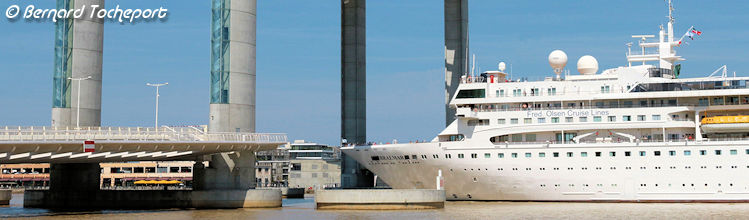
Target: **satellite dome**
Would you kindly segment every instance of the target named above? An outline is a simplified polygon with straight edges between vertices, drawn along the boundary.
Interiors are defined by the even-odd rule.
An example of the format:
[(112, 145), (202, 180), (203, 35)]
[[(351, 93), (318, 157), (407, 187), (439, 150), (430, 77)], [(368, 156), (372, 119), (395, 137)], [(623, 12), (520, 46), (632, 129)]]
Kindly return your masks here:
[(554, 69), (554, 72), (558, 74), (557, 75), (561, 74), (561, 73), (563, 69), (566, 65), (568, 60), (567, 57), (566, 53), (560, 50), (555, 50), (550, 53), (548, 58), (550, 66)]
[(596, 73), (598, 69), (598, 63), (596, 59), (592, 56), (588, 55), (585, 55), (580, 58), (577, 63), (577, 68), (581, 75), (592, 75)]
[(504, 62), (500, 62), (498, 65), (498, 70), (502, 72), (504, 72), (504, 71), (506, 68), (506, 64)]

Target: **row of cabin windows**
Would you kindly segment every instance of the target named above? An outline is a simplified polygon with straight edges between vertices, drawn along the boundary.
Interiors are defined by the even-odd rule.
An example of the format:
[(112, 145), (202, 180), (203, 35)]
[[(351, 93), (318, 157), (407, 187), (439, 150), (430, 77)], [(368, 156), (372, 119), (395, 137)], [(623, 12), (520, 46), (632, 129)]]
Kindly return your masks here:
[[(652, 156), (663, 156), (661, 155), (676, 156), (678, 154), (676, 150), (672, 150), (668, 151), (652, 151)], [(405, 155), (403, 156), (394, 156), (391, 158), (407, 160), (412, 159), (417, 159), (417, 155)], [(712, 151), (712, 155), (724, 155), (723, 150), (716, 149)], [(682, 150), (681, 153), (685, 156), (692, 156), (692, 150)], [(738, 149), (730, 149), (728, 152), (729, 155), (738, 155)], [(617, 151), (611, 151), (607, 153), (609, 157), (617, 157)], [(547, 156), (547, 152), (538, 152), (536, 156), (542, 158)], [(700, 150), (696, 153), (700, 155), (708, 155), (708, 150)], [(636, 153), (640, 156), (646, 156), (648, 155), (647, 151), (639, 151)], [(574, 157), (575, 152), (565, 152), (565, 157)], [(601, 151), (592, 153), (596, 157), (601, 157), (604, 155)], [(626, 157), (632, 156), (632, 151), (626, 151), (622, 153)], [(580, 157), (588, 157), (588, 152), (578, 152)], [(492, 153), (484, 153), (482, 158), (492, 158)], [(516, 153), (510, 153), (510, 158), (518, 158), (520, 154)], [(524, 158), (531, 158), (533, 154), (529, 152), (524, 153)], [(471, 153), (470, 157), (474, 159), (479, 158), (478, 153)], [(560, 157), (560, 152), (552, 152), (551, 157)], [(461, 153), (457, 154), (457, 158), (461, 159), (465, 158), (465, 154)], [(505, 153), (497, 153), (497, 158), (505, 158)], [(380, 156), (372, 156), (371, 159), (375, 161), (380, 159)], [(433, 154), (432, 159), (439, 159), (439, 154)], [(445, 154), (444, 157), (451, 160), (451, 154)], [(428, 159), (427, 155), (420, 155), (422, 159)], [(745, 149), (745, 154), (749, 155), (749, 149)]]
[[(659, 156), (664, 155), (673, 156), (677, 156), (677, 151), (673, 150), (668, 151), (652, 151), (653, 156)], [(685, 156), (691, 156), (693, 151), (689, 150), (682, 150), (681, 153)], [(738, 155), (738, 149), (732, 149), (728, 151), (730, 155)], [(611, 151), (607, 153), (609, 157), (617, 157), (617, 151)], [(713, 155), (723, 155), (723, 150), (713, 150)], [(593, 152), (594, 157), (601, 157), (604, 155), (603, 152)], [(698, 150), (699, 155), (708, 155), (708, 150)], [(542, 157), (542, 158), (547, 156), (547, 152), (538, 152), (537, 157)], [(636, 155), (643, 156), (647, 156), (647, 151), (639, 151)], [(632, 151), (626, 151), (622, 153), (626, 157), (632, 156)], [(575, 152), (565, 152), (566, 157), (574, 157)], [(579, 157), (588, 157), (588, 152), (579, 152)], [(482, 158), (492, 158), (492, 153), (484, 153)], [(510, 153), (510, 158), (519, 158), (519, 153)], [(553, 157), (560, 157), (560, 152), (552, 152), (551, 155)], [(524, 157), (531, 158), (533, 154), (529, 152), (524, 153)], [(505, 153), (497, 153), (497, 158), (505, 158)], [(477, 153), (471, 153), (470, 156), (472, 158), (479, 158)], [(416, 154), (411, 157), (405, 154), (405, 159), (413, 158), (416, 159)], [(457, 154), (457, 158), (465, 158), (465, 155), (461, 153), (462, 154)], [(439, 154), (433, 154), (433, 159), (439, 159)], [(451, 154), (445, 154), (445, 158), (451, 159)], [(745, 153), (749, 156), (749, 149), (745, 149)], [(422, 159), (426, 159), (426, 155), (422, 155)]]
[[(527, 92), (526, 92), (521, 89), (513, 89), (512, 92), (512, 97), (529, 96), (527, 95), (534, 96), (540, 96), (542, 95), (541, 90), (540, 88), (532, 88), (527, 90), (529, 91)], [(495, 97), (504, 97), (508, 96), (508, 92), (507, 94), (504, 89), (500, 89), (495, 91)], [(546, 94), (549, 95), (556, 95), (556, 93), (557, 89), (552, 87), (553, 88), (547, 88), (546, 90)], [(530, 94), (527, 93), (530, 92)]]
[[(469, 120), (469, 126), (475, 126), (476, 124), (485, 125), (489, 125), (488, 121), (485, 123), (480, 123), (475, 121), (482, 121), (480, 120)], [(622, 121), (626, 122), (633, 121), (632, 115), (622, 115)], [(646, 121), (648, 116), (644, 115), (637, 115), (634, 119), (638, 121)], [(661, 121), (661, 115), (651, 115), (651, 121)], [(593, 116), (593, 122), (603, 122), (603, 116)], [(606, 116), (607, 122), (616, 122), (617, 118), (616, 116)], [(533, 123), (533, 118), (523, 118), (523, 124), (529, 124)], [(560, 123), (560, 117), (551, 117), (550, 119), (551, 123)], [(565, 117), (563, 122), (570, 123), (574, 122), (574, 117)], [(509, 124), (519, 124), (519, 118), (511, 118)], [(536, 118), (536, 123), (542, 124), (546, 122), (546, 118)], [(588, 117), (578, 117), (578, 122), (588, 122)], [(498, 124), (507, 124), (507, 119), (498, 119)]]
[[(464, 168), (463, 171), (482, 171), (481, 167), (477, 169), (471, 168)], [(604, 167), (592, 167), (593, 170), (605, 170)], [(626, 170), (631, 170), (634, 168), (630, 166), (625, 166), (627, 167), (622, 167)], [(653, 169), (660, 170), (664, 168), (660, 166), (654, 166)], [(580, 167), (579, 170), (589, 170), (589, 167)], [(541, 171), (546, 171), (546, 167), (536, 168)], [(738, 166), (734, 165), (729, 167), (732, 169), (736, 169), (740, 167)], [(638, 168), (641, 170), (647, 170), (647, 167), (643, 166)], [(677, 166), (669, 166), (668, 169), (677, 169)], [(699, 169), (707, 169), (709, 166), (700, 166)], [(519, 168), (515, 167), (509, 170), (516, 171), (520, 170)], [(550, 170), (563, 170), (558, 167), (554, 167)], [(567, 167), (566, 170), (575, 170), (575, 167)], [(618, 167), (608, 167), (609, 170), (616, 170)], [(524, 168), (524, 170), (530, 171), (535, 170), (532, 168)], [(684, 169), (692, 169), (692, 166), (684, 166)], [(722, 169), (722, 166), (715, 166), (715, 169)], [(504, 171), (504, 168), (497, 168), (497, 171)], [(483, 171), (488, 171), (488, 169), (484, 167)], [(749, 170), (749, 165), (745, 167)], [(452, 172), (455, 170), (451, 169), (449, 170)], [(637, 168), (639, 167), (634, 167)]]
[[(650, 99), (648, 100), (615, 100), (606, 102), (602, 101), (598, 101), (590, 104), (597, 108), (619, 108), (648, 107), (654, 107), (677, 106), (677, 99)], [(532, 109), (557, 109), (562, 108), (562, 103), (557, 102), (539, 103), (524, 103), (500, 104), (490, 104), (486, 106), (492, 109), (504, 109), (504, 110), (513, 108)], [(586, 102), (568, 102), (565, 102), (566, 108), (574, 108), (587, 106)], [(708, 106), (707, 98), (705, 98), (703, 103), (699, 105)], [(738, 104), (737, 102), (725, 102), (727, 103)], [(712, 99), (723, 100), (722, 98), (714, 98)], [(716, 102), (714, 105), (723, 105)]]
[[(690, 186), (693, 187), (696, 185), (693, 183), (687, 184), (682, 182), (681, 186), (684, 187)], [(646, 187), (649, 185), (645, 183), (642, 183), (638, 185), (642, 187)], [(588, 187), (591, 185), (587, 184), (580, 184), (584, 187)], [(609, 184), (613, 187), (617, 187), (619, 185), (617, 184)], [(547, 187), (547, 185), (545, 184), (541, 184), (538, 186), (543, 187)], [(554, 184), (554, 187), (559, 187), (562, 185), (560, 184)], [(568, 184), (569, 187), (575, 187), (575, 184)], [(671, 187), (674, 186), (670, 183), (665, 186)], [(718, 187), (723, 186), (721, 185), (723, 184), (720, 183), (716, 184)], [(661, 186), (665, 185), (654, 184), (655, 187)], [(597, 184), (598, 187), (603, 187), (603, 184)], [(729, 186), (734, 186), (734, 184), (729, 182)], [(704, 185), (705, 187), (710, 186), (708, 185), (710, 184), (706, 183)], [(676, 184), (677, 187), (680, 184)]]

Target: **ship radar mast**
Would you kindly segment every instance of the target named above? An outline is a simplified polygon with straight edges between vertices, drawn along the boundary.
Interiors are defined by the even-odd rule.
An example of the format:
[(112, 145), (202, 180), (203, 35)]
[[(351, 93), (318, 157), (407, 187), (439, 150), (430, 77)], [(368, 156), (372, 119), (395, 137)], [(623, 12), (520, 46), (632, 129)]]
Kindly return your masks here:
[[(685, 60), (681, 56), (677, 56), (674, 47), (679, 46), (679, 42), (674, 40), (673, 24), (674, 22), (673, 12), (674, 10), (672, 0), (668, 0), (668, 21), (666, 29), (665, 31), (661, 25), (658, 42), (646, 42), (647, 38), (655, 37), (652, 35), (633, 35), (632, 37), (640, 40), (639, 45), (642, 49), (640, 54), (634, 54), (628, 50), (627, 59), (629, 66), (631, 66), (633, 62), (641, 62), (644, 66), (646, 62), (659, 61), (659, 68), (671, 69), (675, 62)], [(646, 48), (657, 48), (659, 53), (646, 53)]]

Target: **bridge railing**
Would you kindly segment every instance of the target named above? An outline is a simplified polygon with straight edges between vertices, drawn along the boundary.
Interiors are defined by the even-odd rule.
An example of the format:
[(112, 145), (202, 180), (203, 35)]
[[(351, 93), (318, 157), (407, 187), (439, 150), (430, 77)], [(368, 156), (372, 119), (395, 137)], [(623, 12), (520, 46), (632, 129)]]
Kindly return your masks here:
[(151, 142), (156, 141), (173, 142), (177, 141), (200, 142), (204, 141), (217, 142), (236, 142), (283, 143), (287, 141), (285, 134), (275, 133), (207, 133), (204, 127), (200, 128), (192, 127), (163, 127), (159, 128), (129, 127), (95, 127), (73, 128), (47, 127), (0, 127), (0, 142), (5, 141), (13, 141), (17, 142), (30, 141), (67, 141), (104, 140), (115, 141), (119, 140), (126, 141), (147, 141)]

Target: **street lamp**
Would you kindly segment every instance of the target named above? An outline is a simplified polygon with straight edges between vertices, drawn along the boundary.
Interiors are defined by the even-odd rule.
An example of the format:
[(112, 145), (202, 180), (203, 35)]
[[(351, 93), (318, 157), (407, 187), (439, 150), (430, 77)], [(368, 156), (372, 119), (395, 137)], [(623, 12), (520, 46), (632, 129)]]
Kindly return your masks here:
[(145, 85), (149, 86), (156, 87), (156, 99), (155, 116), (155, 127), (158, 131), (158, 123), (159, 105), (159, 87), (163, 86), (168, 85), (168, 82), (164, 83), (158, 84), (154, 84), (148, 83)]
[(90, 79), (93, 77), (89, 75), (89, 76), (79, 78), (75, 78), (69, 77), (68, 80), (78, 81), (77, 92), (77, 104), (76, 109), (77, 107), (76, 123), (76, 127), (77, 129), (81, 127), (79, 127), (80, 117), (80, 106), (81, 102), (80, 98), (81, 88), (81, 81)]

